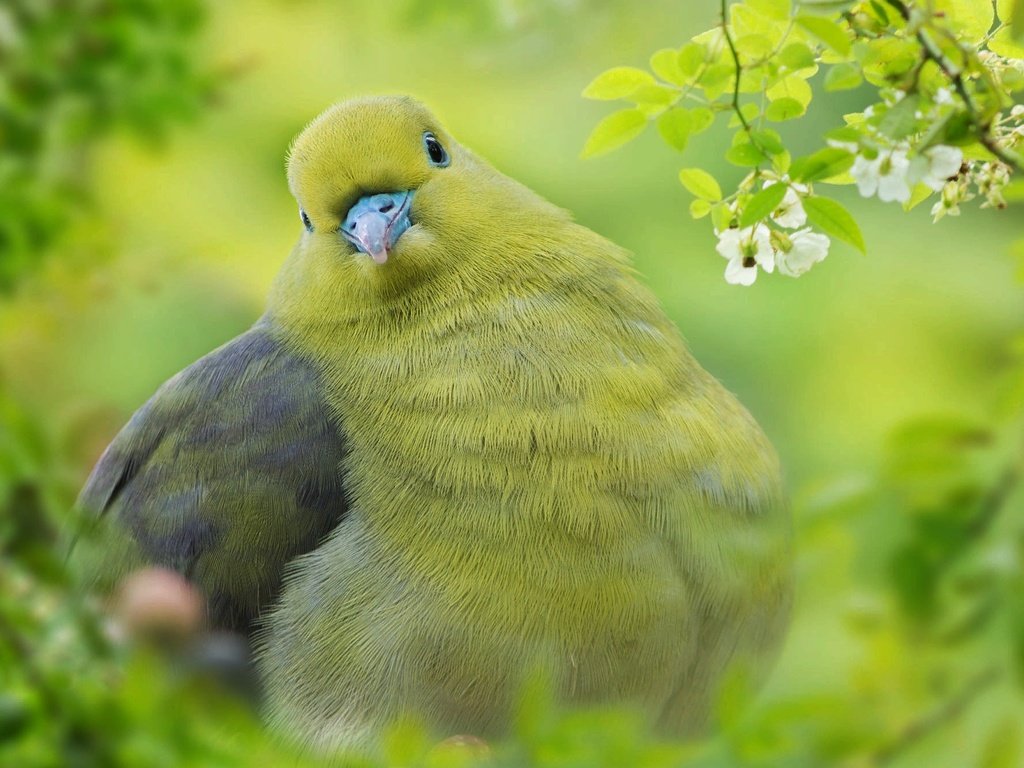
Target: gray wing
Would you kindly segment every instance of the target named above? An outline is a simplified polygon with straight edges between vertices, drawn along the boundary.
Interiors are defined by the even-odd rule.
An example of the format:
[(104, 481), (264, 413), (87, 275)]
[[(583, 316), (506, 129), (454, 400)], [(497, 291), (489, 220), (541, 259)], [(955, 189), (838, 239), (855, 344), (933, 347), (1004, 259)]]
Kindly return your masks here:
[(285, 349), (266, 325), (258, 325), (173, 377), (136, 413), (103, 454), (79, 497), (78, 506), (87, 522), (72, 555), (72, 566), (92, 586), (108, 590), (130, 571), (147, 564), (165, 566), (181, 573), (205, 593), (211, 626), (247, 632), (279, 591), (285, 566), (296, 556), (314, 549), (345, 514), (347, 503), (340, 467), (344, 443), (321, 398), (318, 371), (307, 361)]

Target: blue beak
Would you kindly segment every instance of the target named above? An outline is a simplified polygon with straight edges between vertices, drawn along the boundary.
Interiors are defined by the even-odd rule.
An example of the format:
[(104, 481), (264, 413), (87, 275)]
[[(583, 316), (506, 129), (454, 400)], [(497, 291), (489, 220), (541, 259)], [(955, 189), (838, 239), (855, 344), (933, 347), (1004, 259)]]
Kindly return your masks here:
[(367, 254), (378, 264), (384, 264), (398, 239), (410, 225), (409, 213), (413, 192), (411, 190), (403, 192), (383, 193), (362, 197), (350, 208), (339, 232), (360, 251)]

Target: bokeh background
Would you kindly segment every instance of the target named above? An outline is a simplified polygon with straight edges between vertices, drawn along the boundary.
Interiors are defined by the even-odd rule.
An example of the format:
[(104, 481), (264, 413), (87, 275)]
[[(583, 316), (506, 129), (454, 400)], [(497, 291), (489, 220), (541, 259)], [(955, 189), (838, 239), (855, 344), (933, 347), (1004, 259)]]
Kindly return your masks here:
[[(884, 472), (891, 435), (916, 416), (953, 413), (984, 422), (1004, 392), (1014, 341), (1024, 323), (1024, 294), (1015, 276), (1014, 241), (1024, 237), (1020, 211), (969, 210), (934, 226), (925, 206), (910, 213), (838, 191), (864, 227), (869, 256), (836, 243), (828, 260), (800, 280), (765, 275), (751, 288), (727, 286), (709, 225), (688, 216), (689, 196), (676, 179), (678, 168), (722, 156), (727, 133), (711, 129), (679, 156), (651, 134), (609, 156), (581, 161), (579, 149), (606, 107), (579, 98), (592, 76), (619, 63), (642, 66), (656, 48), (676, 47), (717, 21), (717, 1), (521, 0), (355, 2), (334, 0), (232, 0), (228, 2), (52, 2), (0, 6), (0, 179), (57, 198), (52, 206), (16, 211), (8, 185), (0, 257), (9, 259), (0, 307), (0, 395), (20, 426), (6, 428), (7, 473), (0, 490), (11, 495), (29, 478), (53, 507), (68, 503), (107, 441), (165, 378), (240, 332), (259, 317), (269, 285), (302, 226), (283, 177), (288, 142), (324, 107), (353, 95), (409, 93), (426, 102), (464, 144), (628, 250), (701, 361), (750, 407), (781, 453), (798, 516), (801, 586), (792, 633), (766, 696), (776, 699), (846, 687), (866, 647), (849, 618), (872, 575), (872, 550), (898, 529), (900, 515), (844, 518), (823, 532), (815, 518), (823, 507), (862, 497)], [(822, 132), (868, 102), (869, 92), (822, 96), (786, 135), (808, 152), (820, 147)], [(107, 63), (108, 49), (65, 43), (123, 16), (114, 47), (124, 61)], [(18, 58), (18, 46), (31, 35), (26, 17), (53, 30), (34, 58)], [(98, 119), (84, 103), (93, 87), (107, 88)], [(743, 171), (711, 165), (727, 179)], [(19, 109), (40, 122), (19, 122)]]

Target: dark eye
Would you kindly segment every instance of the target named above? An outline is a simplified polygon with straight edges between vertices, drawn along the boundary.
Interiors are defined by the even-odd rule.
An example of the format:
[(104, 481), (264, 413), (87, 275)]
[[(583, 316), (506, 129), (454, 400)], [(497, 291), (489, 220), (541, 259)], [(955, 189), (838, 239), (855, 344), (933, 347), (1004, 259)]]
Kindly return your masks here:
[(447, 166), (450, 162), (450, 158), (447, 152), (433, 133), (428, 131), (424, 133), (423, 140), (425, 148), (431, 163), (436, 166), (441, 167)]
[(309, 232), (313, 232), (313, 226), (309, 217), (304, 210), (300, 208), (300, 216), (305, 229)]

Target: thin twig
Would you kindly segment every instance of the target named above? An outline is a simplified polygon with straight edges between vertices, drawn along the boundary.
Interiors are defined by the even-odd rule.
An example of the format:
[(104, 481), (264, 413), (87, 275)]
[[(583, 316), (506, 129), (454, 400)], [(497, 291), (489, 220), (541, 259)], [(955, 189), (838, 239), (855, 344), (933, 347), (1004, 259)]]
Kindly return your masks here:
[[(968, 90), (964, 78), (964, 69), (948, 58), (923, 26), (915, 34), (924, 50), (926, 57), (934, 62), (951, 82), (964, 104), (974, 124), (980, 143), (1001, 161), (1019, 172), (1024, 172), (1024, 159), (1001, 145), (991, 131), (991, 121), (983, 123), (977, 104)], [(898, 11), (905, 21), (911, 21), (911, 7), (901, 0), (884, 0), (892, 7)]]
[(889, 764), (934, 732), (960, 716), (973, 702), (976, 698), (1000, 679), (1000, 670), (994, 666), (984, 670), (968, 681), (957, 694), (920, 718), (911, 722), (896, 738), (879, 748), (869, 757), (868, 765), (881, 766)]
[(746, 132), (752, 135), (752, 129), (740, 107), (740, 97), (741, 77), (743, 71), (737, 50), (728, 27), (727, 8), (728, 0), (720, 0), (721, 16), (723, 32), (735, 64), (735, 75), (732, 99), (732, 107)]

